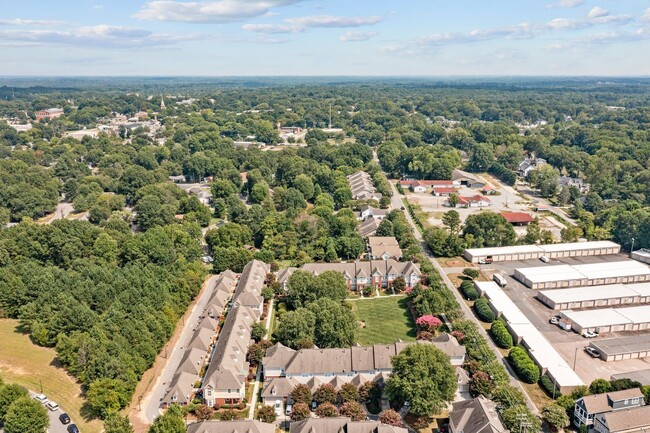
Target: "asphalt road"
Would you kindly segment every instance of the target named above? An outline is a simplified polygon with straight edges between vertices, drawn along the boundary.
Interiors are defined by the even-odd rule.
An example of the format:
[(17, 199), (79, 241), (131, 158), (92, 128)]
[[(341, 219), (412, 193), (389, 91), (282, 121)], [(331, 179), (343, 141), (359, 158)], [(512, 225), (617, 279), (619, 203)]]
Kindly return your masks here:
[(166, 350), (169, 358), (162, 373), (158, 378), (151, 392), (143, 398), (142, 403), (143, 411), (140, 415), (148, 422), (153, 422), (154, 419), (161, 414), (161, 402), (176, 369), (179, 364), (184, 352), (183, 348), (187, 347), (193, 334), (194, 327), (199, 321), (199, 317), (203, 312), (209, 299), (213, 292), (214, 288), (214, 282), (219, 275), (211, 275), (206, 283), (206, 287), (197, 303), (195, 305), (189, 317), (185, 322), (184, 328), (177, 342), (175, 347), (167, 347)]
[[(60, 407), (57, 411), (52, 411), (46, 408), (50, 421), (50, 425), (47, 429), (48, 433), (67, 433), (67, 425), (63, 425), (59, 419), (59, 416), (64, 413), (64, 409)], [(30, 396), (33, 397), (40, 393), (29, 391)], [(72, 420), (71, 423), (75, 423), (75, 420)], [(55, 402), (57, 400), (53, 399)]]
[[(530, 410), (535, 414), (539, 414), (538, 410), (515, 376), (510, 366), (503, 357), (491, 339), (487, 334), (479, 321), (466, 304), (458, 291), (454, 286), (441, 266), (433, 256), (428, 248), (410, 215), (407, 209), (404, 213), (413, 230), (415, 237), (421, 244), (424, 251), (449, 289), (454, 295), (463, 312), (464, 316), (475, 323), (480, 333), (486, 340), (490, 348), (509, 373), (511, 385), (519, 389), (527, 399), (526, 403)], [(403, 205), (401, 200), (403, 196), (399, 194), (392, 182), (391, 185), (394, 194), (391, 200), (391, 204), (394, 209), (400, 209)]]

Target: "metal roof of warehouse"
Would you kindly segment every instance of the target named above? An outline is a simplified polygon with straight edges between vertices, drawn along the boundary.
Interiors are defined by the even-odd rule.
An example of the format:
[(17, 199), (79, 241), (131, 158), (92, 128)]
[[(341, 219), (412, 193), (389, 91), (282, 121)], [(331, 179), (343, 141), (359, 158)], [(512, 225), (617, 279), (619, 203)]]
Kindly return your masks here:
[(619, 245), (610, 241), (592, 241), (590, 242), (566, 243), (535, 245), (522, 245), (501, 247), (485, 248), (475, 248), (465, 250), (473, 256), (502, 255), (526, 253), (535, 253), (584, 250), (610, 248), (619, 248)]
[(640, 296), (645, 297), (650, 296), (650, 282), (643, 283), (602, 285), (562, 289), (544, 290), (538, 293), (557, 304), (564, 303), (611, 299)]
[(529, 280), (534, 283), (542, 282), (563, 281), (586, 279), (598, 279), (629, 276), (645, 275), (650, 274), (650, 267), (642, 263), (631, 260), (622, 260), (624, 261), (606, 262), (577, 265), (558, 265), (517, 268), (516, 271)]
[(599, 340), (591, 342), (591, 345), (598, 349), (599, 351), (608, 355), (615, 355), (646, 351), (650, 351), (650, 334), (639, 335)]
[(530, 321), (500, 287), (495, 282), (474, 282), (489, 299), (494, 308), (502, 314), (515, 334), (522, 338), (529, 350), (530, 355), (534, 358), (539, 366), (548, 371), (560, 387), (585, 385), (583, 381), (571, 368), (559, 354), (553, 346)]

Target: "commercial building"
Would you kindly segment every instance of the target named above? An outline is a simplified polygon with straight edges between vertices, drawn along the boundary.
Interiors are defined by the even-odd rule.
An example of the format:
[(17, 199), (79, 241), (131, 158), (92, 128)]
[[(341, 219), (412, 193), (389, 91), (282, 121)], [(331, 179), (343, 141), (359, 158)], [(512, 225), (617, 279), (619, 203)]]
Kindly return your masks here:
[(480, 282), (474, 281), (475, 286), (488, 300), (490, 306), (496, 314), (506, 320), (506, 327), (513, 337), (516, 344), (520, 344), (525, 347), (533, 360), (540, 368), (542, 374), (547, 374), (561, 392), (566, 394), (578, 386), (585, 384), (556, 350), (526, 316), (495, 282)]
[(532, 215), (526, 212), (502, 211), (500, 214), (511, 224), (520, 226), (529, 224), (535, 220)]
[(615, 284), (572, 288), (566, 289), (547, 290), (539, 291), (536, 296), (540, 301), (553, 310), (557, 310), (591, 308), (598, 308), (629, 304), (633, 304), (650, 303), (650, 282), (645, 283), (629, 284)]
[(51, 109), (40, 110), (35, 112), (34, 114), (37, 121), (39, 121), (43, 119), (49, 119), (49, 120), (60, 117), (64, 114), (64, 110), (60, 108), (49, 108)]
[(566, 243), (539, 245), (524, 245), (500, 247), (466, 249), (463, 256), (470, 262), (477, 263), (482, 260), (489, 259), (495, 262), (537, 259), (543, 256), (550, 258), (560, 258), (590, 256), (617, 254), (620, 252), (620, 245), (609, 241), (594, 241), (590, 242)]
[(638, 331), (650, 329), (650, 305), (639, 306), (578, 311), (570, 310), (564, 310), (560, 312), (560, 315), (571, 322), (572, 329), (579, 333), (587, 331), (594, 331), (600, 333), (605, 333), (621, 331)]
[(632, 259), (648, 264), (650, 264), (650, 250), (648, 249), (642, 249), (632, 252), (631, 257)]
[(645, 334), (626, 337), (621, 337), (609, 339), (597, 339), (590, 342), (590, 346), (596, 349), (600, 354), (601, 359), (607, 362), (631, 359), (637, 359), (650, 357), (650, 335)]
[(650, 385), (650, 369), (646, 369), (644, 370), (637, 370), (629, 372), (623, 373), (615, 374), (610, 377), (610, 380), (614, 380), (627, 379), (641, 383), (644, 386)]
[(650, 267), (642, 263), (630, 260), (595, 263), (576, 265), (549, 265), (515, 269), (514, 277), (531, 289), (549, 289), (624, 283), (632, 283), (650, 281)]

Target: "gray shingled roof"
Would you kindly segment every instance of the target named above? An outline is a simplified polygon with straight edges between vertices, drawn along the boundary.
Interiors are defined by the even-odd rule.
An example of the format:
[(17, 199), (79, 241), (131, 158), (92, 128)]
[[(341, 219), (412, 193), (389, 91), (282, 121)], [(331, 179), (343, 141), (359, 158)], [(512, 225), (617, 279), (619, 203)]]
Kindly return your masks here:
[(604, 421), (610, 433), (646, 428), (650, 427), (650, 406), (643, 406), (634, 408), (617, 410), (600, 415)]
[(509, 431), (503, 425), (497, 413), (495, 403), (488, 400), (482, 396), (469, 400), (453, 403), (453, 408), (449, 415), (450, 419), (450, 430), (456, 433), (460, 432), (467, 433), (504, 433)]
[(187, 428), (187, 433), (275, 433), (275, 425), (273, 424), (264, 423), (254, 420), (238, 420), (236, 421), (205, 421), (203, 422), (190, 424)]
[(302, 421), (291, 423), (290, 429), (290, 433), (407, 433), (407, 429), (382, 424), (377, 421), (364, 421), (354, 422), (347, 418), (341, 417), (339, 418), (309, 418)]

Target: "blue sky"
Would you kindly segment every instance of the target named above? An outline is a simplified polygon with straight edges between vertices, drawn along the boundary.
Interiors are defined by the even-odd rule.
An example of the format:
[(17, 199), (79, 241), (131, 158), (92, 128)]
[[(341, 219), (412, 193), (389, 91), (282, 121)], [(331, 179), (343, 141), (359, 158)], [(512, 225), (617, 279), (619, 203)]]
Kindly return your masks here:
[(5, 1), (0, 13), (0, 75), (409, 75), (430, 76), (465, 75), (650, 75), (650, 0), (453, 0), (224, 0), (204, 1), (152, 0), (70, 0), (55, 2), (40, 0)]

